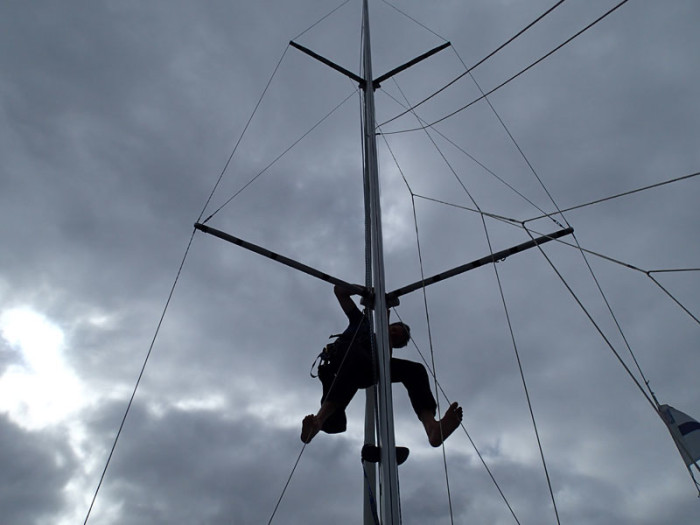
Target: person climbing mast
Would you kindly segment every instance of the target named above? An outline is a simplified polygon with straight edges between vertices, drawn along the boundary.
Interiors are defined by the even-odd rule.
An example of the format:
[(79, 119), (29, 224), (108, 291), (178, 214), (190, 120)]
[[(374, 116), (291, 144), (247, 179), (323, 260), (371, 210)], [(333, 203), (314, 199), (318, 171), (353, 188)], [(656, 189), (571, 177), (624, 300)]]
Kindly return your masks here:
[[(324, 363), (319, 366), (319, 374), (323, 387), (320, 410), (315, 414), (309, 414), (302, 421), (301, 441), (308, 444), (318, 432), (323, 431), (330, 434), (344, 432), (346, 428), (345, 410), (359, 388), (368, 388), (377, 383), (376, 367), (372, 355), (372, 332), (367, 316), (360, 311), (351, 296), (359, 293), (355, 289), (336, 285), (334, 289), (335, 296), (349, 320), (349, 325), (336, 341), (325, 348), (323, 354)], [(406, 389), (412, 406), (423, 426), (431, 446), (438, 447), (461, 424), (464, 410), (455, 402), (451, 404), (442, 419), (436, 420), (436, 402), (430, 389), (429, 378), (425, 368), (422, 364), (392, 357), (390, 362), (391, 372), (391, 382), (401, 382)], [(397, 322), (389, 324), (389, 340), (391, 349), (406, 347), (410, 339), (410, 326)]]

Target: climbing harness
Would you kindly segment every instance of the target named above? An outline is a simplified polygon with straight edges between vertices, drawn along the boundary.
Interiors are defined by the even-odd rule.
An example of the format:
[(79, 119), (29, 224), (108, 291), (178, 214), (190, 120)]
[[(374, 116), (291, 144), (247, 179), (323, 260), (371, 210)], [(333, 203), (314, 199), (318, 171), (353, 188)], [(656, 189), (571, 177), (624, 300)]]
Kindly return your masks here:
[[(336, 340), (329, 343), (325, 346), (315, 359), (311, 366), (310, 375), (313, 378), (319, 378), (323, 381), (321, 376), (325, 375), (329, 372), (335, 373), (339, 367), (339, 361), (342, 360), (341, 350), (337, 344), (337, 339), (342, 334), (332, 334), (329, 338), (336, 338)], [(317, 372), (313, 373), (316, 367)]]

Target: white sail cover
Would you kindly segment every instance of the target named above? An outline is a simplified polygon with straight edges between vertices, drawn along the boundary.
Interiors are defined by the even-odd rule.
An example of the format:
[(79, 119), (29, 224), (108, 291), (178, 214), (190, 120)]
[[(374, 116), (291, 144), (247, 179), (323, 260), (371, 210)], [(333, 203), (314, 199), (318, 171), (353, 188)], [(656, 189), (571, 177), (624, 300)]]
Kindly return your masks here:
[(659, 405), (659, 413), (666, 424), (687, 466), (689, 467), (694, 464), (700, 459), (700, 423), (684, 413), (668, 405)]

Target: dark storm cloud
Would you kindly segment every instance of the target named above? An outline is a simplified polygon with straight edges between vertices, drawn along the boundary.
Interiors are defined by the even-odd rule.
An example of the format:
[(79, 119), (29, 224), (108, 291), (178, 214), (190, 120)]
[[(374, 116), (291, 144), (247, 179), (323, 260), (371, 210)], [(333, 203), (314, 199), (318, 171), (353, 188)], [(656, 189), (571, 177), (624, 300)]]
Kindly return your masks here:
[[(66, 335), (64, 357), (89, 393), (78, 420), (86, 439), (77, 445), (62, 433), (72, 422), (30, 432), (3, 418), (3, 469), (17, 490), (3, 503), (9, 523), (52, 523), (85, 510), (144, 359), (197, 216), (288, 41), (333, 8), (325, 2), (177, 3), (14, 3), (0, 7), (0, 67), (2, 253), (0, 287), (3, 308), (28, 306), (46, 315)], [(197, 233), (91, 519), (97, 523), (266, 523), (300, 450), (299, 421), (319, 407), (320, 385), (307, 371), (330, 334), (343, 330), (346, 321), (326, 284), (214, 238)], [(561, 208), (698, 171), (698, 115), (694, 92), (697, 7), (691, 2), (633, 2), (491, 97), (492, 102)], [(497, 264), (563, 523), (691, 523), (697, 514), (692, 486), (666, 430), (539, 251), (534, 249)], [(430, 335), (420, 291), (403, 298), (398, 310), (448, 395), (465, 406), (465, 423), (523, 523), (555, 521), (493, 266), (487, 266), (427, 289)], [(364, 281), (362, 187), (356, 95), (213, 217), (209, 224), (352, 282)], [(567, 213), (583, 247), (645, 269), (697, 266), (697, 181), (692, 180)], [(658, 395), (696, 416), (697, 325), (644, 275), (589, 254), (590, 262)], [(348, 79), (290, 48), (204, 217), (216, 210), (356, 88)], [(307, 447), (276, 517), (277, 523), (354, 523), (360, 516), (362, 477), (359, 461), (364, 395), (351, 404), (348, 434), (319, 437)], [(521, 220), (542, 214), (433, 131), (450, 165), (426, 142), (424, 132), (385, 137), (414, 192), (468, 207), (476, 205)], [(449, 40), (468, 66), (476, 62), (553, 4), (539, 2), (403, 3), (399, 7)], [(400, 468), (405, 523), (449, 523), (441, 451), (430, 448), (401, 387), (395, 389), (397, 440), (412, 447), (411, 459)], [(486, 105), (478, 103), (436, 128), (547, 212), (555, 209)], [(488, 242), (477, 214), (416, 200), (424, 273), (435, 273), (489, 254)], [(512, 46), (473, 72), (484, 90), (502, 82), (613, 6), (614, 2), (567, 3)], [(383, 139), (379, 138), (389, 288), (421, 279), (410, 195)], [(455, 522), (510, 523), (514, 521), (462, 433), (447, 442)], [(379, 74), (443, 42), (382, 2), (371, 2), (375, 73)], [(464, 71), (454, 51), (447, 50), (384, 84), (377, 94), (379, 120), (404, 111), (396, 100), (416, 102)], [(297, 39), (353, 71), (359, 64), (359, 2), (351, 2)], [(544, 248), (601, 327), (630, 360), (579, 253), (553, 243)], [(417, 110), (426, 120), (437, 119), (479, 95), (467, 77)], [(698, 310), (696, 274), (656, 274), (693, 311)], [(529, 240), (521, 230), (486, 219), (494, 251)], [(390, 130), (417, 126), (409, 114), (388, 126)], [(536, 225), (544, 234), (560, 227), (542, 219)], [(400, 357), (422, 360), (411, 346)]]
[[(176, 523), (229, 523), (234, 515), (237, 523), (258, 523), (270, 518), (283, 491), (285, 483), (301, 450), (301, 444), (296, 438), (297, 430), (275, 428), (263, 419), (254, 416), (243, 418), (212, 417), (208, 412), (176, 410), (155, 415), (136, 408), (125, 431), (129, 436), (122, 446), (112, 468), (111, 481), (106, 482), (100, 505), (118, 504), (122, 506), (122, 519), (131, 523), (151, 523), (161, 521)], [(281, 505), (285, 521), (294, 523), (311, 522), (322, 514), (327, 518), (347, 519), (353, 514), (341, 504), (335, 509), (324, 512), (312, 505), (302, 503), (311, 495), (321, 495), (329, 486), (340, 491), (349, 478), (344, 472), (351, 466), (346, 441), (342, 437), (336, 442), (323, 445), (319, 454), (307, 459), (286, 493)], [(355, 458), (351, 465), (357, 470), (360, 462)], [(356, 502), (360, 495), (351, 498)]]
[(63, 491), (69, 483), (79, 465), (75, 456), (65, 442), (65, 436), (48, 433), (39, 433), (20, 429), (3, 416), (0, 420), (0, 438), (3, 444), (0, 450), (0, 462), (3, 466), (0, 473), (0, 478), (3, 489), (0, 498), (0, 507), (5, 523), (10, 524), (46, 522), (63, 511), (66, 502)]

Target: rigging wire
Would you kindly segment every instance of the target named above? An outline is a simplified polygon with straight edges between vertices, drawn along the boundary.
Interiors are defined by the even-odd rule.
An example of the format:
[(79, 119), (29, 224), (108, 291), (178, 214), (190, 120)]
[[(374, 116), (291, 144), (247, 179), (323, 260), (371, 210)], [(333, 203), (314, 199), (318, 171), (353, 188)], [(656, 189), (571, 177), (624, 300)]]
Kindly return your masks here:
[[(560, 523), (559, 515), (548, 469), (535, 416), (524, 373), (508, 310), (498, 269), (495, 264), (493, 266), (496, 276), (499, 289), (502, 299), (508, 325), (511, 332), (511, 337), (523, 385), (536, 439), (538, 446), (545, 475), (557, 522)], [(454, 169), (437, 144), (427, 128), (425, 130), (426, 135), (476, 208), (480, 208), (473, 197), (461, 180)], [(481, 219), (490, 254), (493, 255), (493, 249), (490, 237), (484, 214), (480, 214)], [(401, 90), (394, 78), (397, 88)], [(406, 96), (401, 92), (404, 97)]]
[[(581, 246), (575, 233), (572, 235), (575, 243), (610, 315), (637, 369), (657, 407), (658, 403), (647, 379), (637, 359), (604, 291), (585, 254), (581, 249)], [(469, 73), (472, 80), (484, 98), (516, 149), (539, 184), (545, 193), (557, 210), (557, 214), (562, 217), (567, 226), (570, 226), (564, 215), (550, 192), (510, 130), (490, 100), (474, 77), (472, 73)], [(550, 215), (547, 217), (561, 226), (562, 225)], [(457, 55), (462, 64), (466, 66), (459, 55)]]
[[(541, 208), (475, 158), (465, 150), (437, 129), (432, 129), (439, 135), (521, 197), (544, 214), (540, 216), (530, 219), (525, 222), (547, 217), (559, 224), (550, 214), (545, 213)], [(698, 172), (630, 191), (563, 210), (558, 209), (556, 213), (563, 216), (564, 212), (590, 205), (659, 186), (693, 177), (700, 173)], [(552, 197), (508, 128), (487, 97), (486, 98), (488, 103), (516, 147), (552, 202), (557, 206)], [(625, 263), (619, 263), (645, 273), (649, 279), (667, 295), (684, 311), (699, 324), (700, 320), (697, 317), (651, 275), (651, 271), (641, 270)], [(418, 197), (476, 212), (520, 227), (517, 221), (502, 216), (460, 206), (423, 196), (415, 194), (411, 197)], [(643, 378), (644, 374), (621, 329), (600, 286), (596, 277), (591, 270), (592, 275), (594, 279), (630, 353)], [(602, 257), (606, 257), (583, 249), (578, 242), (574, 245), (562, 240), (558, 240), (564, 244), (593, 254)], [(404, 105), (389, 93), (384, 91), (387, 95), (400, 105)], [(455, 49), (456, 54), (466, 69), (466, 65)], [(483, 92), (471, 73), (470, 75), (481, 92)], [(645, 377), (645, 382), (652, 394), (649, 384)], [(692, 271), (690, 268), (677, 271)], [(585, 264), (591, 269), (587, 259)], [(420, 117), (416, 114), (417, 118), (424, 122)]]
[[(420, 268), (421, 280), (425, 280), (425, 275), (419, 233), (417, 215), (415, 204), (414, 193), (386, 137), (383, 136), (386, 146), (392, 157), (411, 196), (414, 224), (419, 263)], [(437, 383), (437, 377), (434, 356), (434, 348), (432, 338), (432, 332), (430, 320), (430, 314), (425, 287), (422, 290), (424, 308), (428, 333), (428, 339), (432, 365), (431, 369), (436, 392), (435, 399), (436, 397), (438, 419), (441, 419), (441, 413)], [(442, 425), (440, 425), (441, 441), (441, 445), (447, 492), (450, 517), (452, 523), (454, 523), (454, 519), (449, 476), (444, 438), (442, 431)], [(399, 86), (395, 78), (392, 79), (405, 100), (407, 98)]]
[[(470, 77), (477, 88), (484, 98), (492, 112), (499, 122), (516, 149), (532, 173), (547, 196), (558, 210), (558, 206), (553, 197), (543, 182), (539, 175), (510, 130), (491, 102), (489, 98), (484, 92), (481, 86), (477, 81), (473, 74), (469, 73)], [(550, 217), (551, 220), (561, 227), (564, 227), (559, 222), (552, 217)], [(464, 62), (457, 52), (455, 51), (461, 63), (466, 66)], [(570, 226), (567, 222), (566, 226)]]
[[(476, 444), (465, 426), (464, 422), (460, 422), (460, 426), (489, 476), (504, 502), (508, 508), (516, 523), (520, 524), (518, 518), (504, 493), (494, 475)], [(413, 338), (411, 338), (411, 342), (432, 376), (434, 373), (427, 359)], [(436, 384), (440, 392), (448, 404), (451, 404), (451, 400), (438, 380), (436, 380)], [(396, 307), (393, 310), (399, 321), (404, 322)]]
[(354, 96), (357, 89), (355, 89), (330, 111), (290, 145), (276, 157), (266, 166), (238, 190), (201, 223), (204, 224), (210, 220), (232, 201), (257, 180), (261, 176), (265, 173), (284, 156), (310, 134), (350, 99)]
[(193, 230), (169, 293), (146, 355), (120, 424), (94, 494), (89, 507), (84, 521), (84, 525), (88, 523), (93, 508), (109, 467), (118, 442), (121, 435), (135, 398), (138, 389), (142, 379), (148, 362), (153, 350), (163, 322), (190, 250), (196, 230)]
[[(471, 154), (465, 149), (435, 127), (431, 130), (436, 133), (447, 142), (450, 144), (475, 163), (520, 197), (542, 213), (546, 215), (546, 212), (530, 199), (508, 182), (497, 174)], [(382, 91), (398, 104), (405, 108), (406, 106), (395, 98), (395, 97), (386, 91)], [(422, 123), (426, 125), (426, 121), (416, 114), (416, 118)], [(477, 213), (485, 213), (487, 216), (498, 217), (498, 216), (481, 211), (477, 211)], [(519, 224), (521, 220), (512, 220)], [(416, 194), (416, 196), (421, 196)]]
[(679, 268), (677, 269), (665, 269), (649, 270), (645, 273), (658, 273), (679, 272), (693, 272), (700, 271), (700, 268)]
[[(610, 341), (585, 307), (581, 301), (559, 271), (539, 245), (538, 248), (547, 261), (570, 293), (573, 298), (594, 326), (598, 332), (633, 381), (637, 386), (645, 398), (651, 405), (653, 409), (657, 412), (657, 408), (655, 402), (651, 399), (627, 365), (616, 350)], [(530, 232), (526, 229), (531, 238), (535, 239)]]
[[(699, 272), (700, 268), (683, 268), (667, 269), (645, 270), (631, 264), (583, 247), (580, 244), (570, 243), (563, 239), (554, 239), (559, 243), (613, 263), (644, 274), (679, 307), (698, 324), (700, 324), (700, 319), (694, 314), (667, 289), (650, 274), (654, 273), (689, 272)], [(490, 213), (476, 210), (465, 206), (417, 194), (416, 193), (415, 197), (439, 204), (475, 213), (481, 213), (485, 216), (489, 217), (522, 229), (527, 230), (523, 225), (524, 221), (521, 223), (513, 219)], [(545, 234), (533, 229), (528, 229), (533, 233), (539, 235)]]
[[(566, 212), (578, 209), (600, 203), (646, 190), (656, 188), (668, 184), (688, 179), (700, 175), (700, 172), (697, 172), (671, 179), (646, 186), (614, 195), (574, 206), (561, 210), (557, 210), (556, 214), (562, 214)], [(548, 217), (552, 214), (545, 214), (543, 215), (531, 218), (524, 221), (525, 223)]]
[[(427, 128), (431, 128), (437, 124), (444, 121), (489, 96), (526, 72), (565, 46), (576, 38), (611, 14), (629, 0), (622, 0), (621, 2), (609, 10), (594, 21), (546, 54), (541, 57), (520, 71), (486, 93), (478, 97), (460, 108), (433, 122), (421, 127), (401, 130), (390, 132), (382, 132), (385, 134), (396, 134), (417, 131)], [(378, 125), (380, 127), (394, 120), (399, 117), (395, 117)]]
[[(248, 128), (257, 112), (257, 111), (283, 60), (289, 48), (288, 44), (273, 71), (255, 106), (238, 139), (221, 172), (210, 193), (196, 222), (201, 222), (201, 219), (221, 182)], [(211, 218), (210, 216), (207, 220)]]
[[(646, 274), (652, 281), (684, 311), (697, 323), (700, 324), (700, 319), (695, 315), (674, 296), (651, 275), (652, 271), (647, 271)], [(700, 269), (681, 269), (679, 270), (658, 270), (655, 272), (664, 272), (662, 271), (671, 272), (698, 271), (700, 271)]]
[(437, 204), (455, 208), (461, 210), (470, 212), (485, 216), (511, 225), (522, 229), (521, 220), (507, 217), (497, 214), (480, 210), (466, 206), (427, 196), (419, 194), (415, 194), (415, 197)]
[[(539, 177), (532, 166), (528, 160), (525, 156), (524, 153), (517, 143), (505, 124), (495, 110), (489, 100), (489, 104), (496, 115), (498, 119), (506, 130), (506, 131), (513, 141), (518, 150), (521, 154), (530, 168), (533, 172), (533, 173), (543, 187), (548, 196), (549, 195), (552, 200), (553, 203), (554, 201), (549, 193), (542, 183), (541, 179)], [(641, 375), (644, 377), (644, 375), (640, 368), (634, 355), (632, 352), (631, 348), (629, 348), (629, 346), (620, 326), (616, 319), (614, 314), (604, 293), (600, 287), (600, 286), (588, 263), (587, 259), (586, 261), (586, 265), (587, 264), (602, 296), (605, 302), (608, 307), (613, 318), (622, 336), (626, 343), (629, 350), (639, 369)], [(482, 89), (482, 95), (486, 98), (486, 94), (484, 94)], [(584, 260), (586, 259), (585, 256), (582, 251), (582, 255), (584, 256)], [(580, 244), (578, 247), (580, 251), (581, 249)], [(653, 397), (653, 391), (652, 393), (650, 388), (650, 392)], [(661, 288), (665, 291), (665, 290), (662, 286)], [(648, 387), (648, 381), (646, 381), (647, 385)], [(652, 280), (654, 280), (655, 281), (656, 280), (652, 278)], [(476, 80), (473, 81), (476, 83)], [(412, 199), (413, 201), (413, 197), (412, 195)], [(483, 217), (482, 215), (482, 219), (483, 221)], [(480, 86), (479, 89), (481, 90)], [(650, 274), (649, 277), (651, 278)], [(542, 250), (541, 247), (540, 250)], [(578, 245), (578, 240), (577, 243)], [(657, 284), (658, 286), (658, 281)]]
[[(685, 268), (673, 269), (645, 270), (628, 263), (615, 259), (611, 257), (582, 247), (578, 244), (568, 242), (562, 239), (555, 239), (555, 241), (567, 246), (597, 257), (601, 258), (607, 261), (644, 274), (689, 316), (698, 324), (700, 324), (700, 319), (695, 315), (670, 292), (651, 275), (653, 273), (686, 272), (699, 272), (700, 268)], [(524, 231), (528, 231), (541, 236), (543, 234), (535, 230), (529, 229), (523, 227)]]
[[(598, 279), (585, 254), (581, 249), (581, 246), (575, 233), (573, 233), (573, 239), (580, 252), (585, 264), (618, 331), (634, 363), (650, 394), (658, 408), (658, 404), (654, 393), (651, 388), (650, 383), (644, 373), (634, 352), (631, 347), (627, 338)], [(557, 210), (557, 214), (562, 217), (568, 227), (570, 225), (561, 211), (557, 203), (521, 147), (518, 143), (508, 127), (489, 99), (484, 93), (480, 85), (470, 72), (472, 80), (484, 97), (487, 103), (515, 147), (545, 193)], [(550, 214), (549, 218), (561, 226)], [(459, 59), (464, 63), (458, 54)]]
[[(152, 341), (147, 354), (136, 383), (135, 387), (133, 391), (130, 399), (125, 413), (121, 423), (111, 450), (108, 459), (101, 477), (96, 491), (89, 509), (88, 514), (85, 519), (85, 523), (87, 523), (91, 511), (93, 507), (94, 503), (103, 481), (110, 461), (115, 450), (118, 440), (123, 428), (128, 414), (131, 407), (137, 390), (144, 373), (147, 363), (153, 349), (155, 342), (157, 336), (161, 327), (163, 321), (171, 299), (173, 297), (174, 291), (184, 265), (192, 243), (195, 232), (193, 232), (188, 244), (183, 258), (177, 273), (176, 277), (167, 300), (166, 304), (159, 321)], [(284, 52), (278, 63), (263, 92), (263, 94), (258, 102), (241, 135), (235, 145), (233, 150), (226, 163), (215, 185), (200, 214), (198, 221), (199, 222), (209, 204), (221, 181), (225, 172), (226, 172), (233, 157), (244, 135), (256, 112), (262, 100), (284, 57), (287, 51), (288, 47), (287, 47)], [(319, 122), (315, 125), (306, 133), (279, 156), (269, 165), (261, 172), (257, 175), (242, 188), (238, 192), (207, 218), (204, 222), (206, 222), (209, 220), (225, 206), (235, 198), (239, 194), (252, 183), (275, 163), (285, 154), (295, 146), (304, 138), (327, 118), (337, 109), (345, 103), (350, 97), (354, 95), (354, 92), (353, 92), (335, 108)], [(584, 31), (592, 26), (592, 24), (586, 28), (567, 41), (551, 52), (543, 57), (539, 60), (507, 81), (484, 95), (482, 91), (483, 97), (481, 98), (486, 98), (488, 102), (487, 96), (506, 84), (535, 65), (542, 60), (566, 44), (579, 35)], [(290, 475), (279, 499), (276, 506), (268, 523), (271, 523), (273, 519), (288, 486), (292, 478), (303, 453), (305, 449), (306, 445), (304, 445), (301, 450)], [(346, 4), (350, 0), (345, 0), (344, 2), (313, 25), (308, 29), (299, 35), (299, 37), (316, 25)], [(414, 197), (422, 197), (415, 194), (409, 189), (411, 191), (413, 206), (414, 219), (416, 230), (416, 234), (418, 237), (418, 229), (415, 206), (415, 201)], [(654, 270), (646, 272), (653, 281), (654, 279), (649, 274), (653, 272), (680, 271), (690, 271), (690, 269), (682, 269), (678, 270)], [(427, 133), (426, 127), (431, 127), (439, 122), (448, 118), (455, 114), (455, 112), (433, 123), (418, 129), (425, 129)], [(617, 195), (620, 196), (625, 195), (636, 191), (640, 191), (643, 189), (647, 189), (671, 182), (675, 182), (673, 181), (669, 181), (630, 192), (623, 194)], [(602, 17), (597, 20), (593, 23), (596, 23), (626, 2), (628, 0), (625, 0), (607, 13)], [(511, 42), (515, 38), (523, 32), (521, 32), (510, 40), (505, 44), (499, 48), (493, 53), (481, 61), (485, 60), (494, 54), (507, 44)], [(496, 268), (497, 277), (499, 280), (499, 286), (504, 303), (504, 307), (506, 307), (506, 315), (508, 315), (507, 310), (507, 306), (503, 297), (503, 291), (500, 284), (500, 278), (498, 278), (498, 272)], [(434, 360), (432, 343), (432, 339), (429, 337), (430, 341), (430, 346), (431, 356), (434, 366)], [(427, 306), (427, 299), (425, 299), (425, 289), (423, 289), (424, 295), (424, 299), (426, 307), (426, 313), (429, 317)], [(693, 176), (698, 175), (698, 173), (693, 174), (685, 176), (675, 180), (679, 180)], [(437, 377), (433, 371), (434, 380), (435, 378), (436, 388), (439, 387), (439, 383), (437, 381)], [(592, 204), (613, 198), (618, 197), (616, 196), (607, 199), (603, 199), (592, 203), (588, 203), (587, 205)], [(482, 221), (484, 220), (484, 216), (488, 216), (489, 215), (481, 211), (477, 211), (482, 215)], [(565, 0), (562, 0), (552, 8), (550, 10), (562, 3)], [(421, 264), (421, 274), (423, 277), (423, 272), (422, 261)], [(522, 227), (529, 232), (525, 225), (524, 221)], [(392, 7), (395, 7), (385, 0), (383, 1)], [(414, 108), (426, 101), (424, 101), (412, 107)], [(469, 106), (466, 106), (457, 111), (458, 112), (464, 109)], [(571, 208), (563, 211), (568, 211), (576, 208)], [(595, 326), (595, 323), (592, 318), (589, 317)], [(429, 334), (430, 332), (430, 326), (428, 326)], [(409, 110), (408, 110), (402, 114), (406, 114)], [(698, 269), (692, 269), (693, 272)], [(480, 458), (482, 456), (477, 452)], [(606, 341), (605, 336), (601, 333)], [(471, 438), (467, 435), (471, 442)], [(443, 447), (443, 455), (444, 453), (444, 445)], [(625, 368), (627, 367), (622, 363)], [(436, 94), (432, 95), (431, 97), (436, 95)], [(583, 205), (577, 207), (581, 207), (585, 205)], [(561, 211), (557, 212), (561, 214)], [(541, 246), (540, 248), (541, 252), (542, 250)], [(558, 270), (556, 274), (559, 274)], [(512, 334), (512, 328), (511, 330), (511, 336)], [(615, 352), (614, 348), (612, 352)], [(521, 376), (522, 374), (522, 368), (521, 370)], [(442, 390), (441, 386), (440, 388), (441, 392)], [(449, 489), (449, 483), (448, 485), (448, 491)], [(551, 484), (550, 486), (550, 492), (551, 490)], [(555, 506), (555, 512), (556, 510), (556, 504)], [(472, 69), (475, 67), (477, 66), (473, 66)], [(527, 219), (530, 220), (535, 220), (533, 219)], [(399, 117), (394, 117), (394, 119)], [(477, 101), (471, 102), (473, 103)], [(419, 251), (420, 253), (420, 246)], [(533, 420), (534, 422), (534, 415)], [(488, 232), (487, 235), (488, 238)], [(444, 390), (443, 393), (444, 396)]]
[[(210, 193), (196, 222), (200, 222), (205, 212), (221, 182), (239, 146), (259, 108), (283, 60), (290, 47), (288, 43), (283, 53), (276, 65), (251, 114), (234, 146), (234, 147)], [(334, 13), (351, 0), (345, 0), (341, 4), (318, 20), (305, 30), (291, 40), (296, 40)], [(219, 210), (218, 210), (203, 222), (205, 223), (214, 216)]]
[[(481, 98), (485, 99), (490, 108), (530, 170), (557, 210), (556, 214), (560, 216), (566, 221), (565, 217), (547, 188), (504, 121), (495, 108), (488, 97), (491, 92), (485, 93), (471, 72), (475, 67), (468, 68), (458, 52), (453, 50), (466, 70), (459, 78), (469, 74), (481, 94)], [(574, 239), (586, 265), (628, 351), (647, 387), (652, 398), (656, 399), (648, 381), (608, 300), (575, 234)], [(493, 175), (500, 181), (504, 183), (519, 195), (524, 198), (524, 196), (479, 162), (472, 156), (441, 134), (440, 135), (457, 147), (466, 155)], [(598, 19), (558, 47), (553, 52), (561, 47), (624, 4), (623, 1)], [(692, 317), (697, 320), (692, 314), (655, 279), (647, 272), (648, 277), (668, 295), (685, 311)], [(639, 191), (656, 187), (671, 181), (667, 181), (629, 192), (599, 200), (594, 202), (600, 202)], [(559, 222), (553, 218), (553, 214), (543, 214), (540, 218), (549, 218), (561, 226)], [(692, 177), (699, 173), (684, 176), (674, 180), (681, 180)], [(425, 123), (413, 112), (416, 117), (423, 124)], [(401, 115), (405, 114), (411, 109), (406, 109)], [(540, 207), (535, 206), (538, 210), (542, 211)], [(529, 199), (525, 199), (529, 202), (534, 205)], [(477, 210), (480, 215), (482, 210)], [(418, 107), (415, 104), (412, 108)]]
[[(658, 408), (658, 403), (647, 378), (643, 371), (635, 354), (631, 347), (627, 338), (597, 277), (590, 264), (586, 255), (581, 246), (575, 233), (572, 235), (575, 243), (610, 315), (634, 363), (650, 394)], [(541, 187), (557, 210), (557, 215), (561, 216), (565, 223), (570, 226), (565, 216), (523, 150), (518, 143), (508, 127), (495, 108), (488, 97), (484, 95), (486, 101), (494, 114)], [(481, 93), (483, 94), (483, 90), (471, 73), (470, 74), (471, 78)], [(559, 224), (550, 214), (549, 218)]]
[[(326, 394), (326, 399), (334, 387), (337, 379), (343, 367), (350, 352), (349, 350), (352, 346), (356, 338), (363, 323), (361, 321), (357, 326), (349, 343), (342, 360), (338, 366), (338, 370)], [(306, 447), (307, 443), (304, 444), (279, 497), (268, 523), (269, 525), (272, 521), (291, 481), (303, 453)], [(368, 310), (363, 311), (363, 317), (368, 318)]]
[(606, 295), (603, 290), (598, 279), (591, 266), (588, 259), (583, 251), (580, 250), (580, 244), (575, 233), (572, 233), (573, 237), (577, 246), (602, 298), (615, 325), (636, 367), (648, 390), (650, 395), (654, 401), (655, 407), (658, 412), (658, 402), (655, 395), (650, 386), (650, 383), (643, 371), (635, 354), (632, 349), (626, 336), (608, 300)]
[[(129, 414), (159, 333), (192, 245), (196, 231), (194, 228), (189, 240), (172, 285), (141, 368), (113, 442), (104, 467), (87, 511), (84, 521), (84, 525), (88, 523), (90, 516), (109, 467)], [(196, 222), (200, 221), (223, 178), (241, 142), (280, 66), (289, 48), (288, 44), (276, 65), (251, 114), (234, 146), (201, 211)], [(345, 0), (342, 4), (322, 18), (297, 37), (302, 35), (346, 4), (350, 0)], [(292, 471), (291, 478), (304, 450), (304, 445)], [(271, 521), (284, 494), (284, 490), (270, 520)], [(223, 207), (223, 206), (208, 217), (207, 221)], [(253, 182), (250, 181), (244, 188)]]
[[(654, 273), (689, 272), (700, 272), (700, 268), (683, 268), (667, 269), (645, 270), (631, 264), (583, 247), (576, 243), (570, 243), (563, 239), (554, 239), (556, 242), (624, 267), (644, 274), (679, 307), (698, 324), (700, 324), (700, 319), (695, 315), (668, 290), (650, 274)], [(465, 206), (417, 194), (416, 193), (415, 197), (439, 204), (475, 213), (479, 213), (505, 223), (533, 233), (539, 235), (545, 235), (544, 233), (533, 229), (529, 229), (524, 226), (525, 221), (519, 222), (518, 221), (494, 214), (476, 210)]]
[[(476, 68), (495, 55), (523, 34), (564, 2), (566, 0), (560, 0), (546, 11), (493, 51), (470, 67), (463, 73), (435, 92), (398, 115), (380, 124), (381, 127), (397, 119), (415, 109), (434, 97), (455, 83)], [(388, 0), (382, 0), (388, 5), (417, 24), (443, 40), (448, 41), (443, 37), (436, 33), (407, 14), (387, 1)]]
[(341, 8), (351, 0), (345, 0), (339, 5), (328, 13), (312, 24), (312, 25), (292, 39), (292, 40), (296, 40), (329, 17)]
[[(425, 280), (425, 276), (422, 253), (419, 234), (417, 217), (413, 192), (398, 161), (393, 152), (386, 138), (387, 137), (383, 137), (388, 150), (392, 157), (411, 196), (416, 240), (421, 278), (421, 280)], [(441, 419), (441, 411), (440, 407), (437, 383), (437, 377), (434, 356), (434, 348), (432, 338), (432, 333), (430, 320), (430, 316), (425, 288), (426, 287), (422, 287), (423, 301), (426, 320), (431, 361), (432, 366), (430, 368), (436, 392), (437, 413), (438, 419)], [(451, 523), (454, 523), (454, 519), (451, 494), (444, 438), (442, 430), (442, 425), (440, 425), (441, 445), (447, 490), (448, 502)]]
[(384, 3), (393, 9), (419, 26), (446, 42), (449, 41), (448, 40), (414, 18), (409, 15), (405, 12), (386, 0), (382, 0)]
[[(523, 220), (511, 218), (491, 212), (480, 211), (466, 206), (419, 194), (415, 194), (416, 197), (439, 204), (460, 209), (471, 212), (483, 214), (488, 217), (522, 228), (521, 223), (526, 223), (531, 222), (545, 218), (551, 218), (553, 215), (562, 214), (566, 212), (579, 209), (650, 189), (654, 189), (661, 186), (681, 181), (700, 175), (700, 171), (646, 186), (607, 197), (576, 205), (550, 213), (544, 213), (541, 215)], [(679, 271), (695, 271), (700, 270), (693, 268), (648, 270), (649, 273)], [(474, 160), (468, 153), (452, 142), (436, 130), (433, 130), (447, 140), (470, 158)], [(496, 174), (491, 172), (487, 167), (482, 166), (499, 180), (501, 180)], [(515, 189), (510, 188), (526, 200), (528, 199), (523, 196)], [(531, 203), (535, 207), (541, 210), (537, 205)], [(566, 245), (566, 241), (558, 240)], [(507, 185), (507, 181), (502, 181)], [(591, 253), (590, 250), (585, 250)]]
[[(652, 270), (644, 270), (634, 265), (583, 247), (577, 243), (570, 243), (563, 239), (554, 239), (556, 242), (575, 249), (624, 267), (645, 274), (647, 278), (665, 294), (694, 321), (700, 325), (700, 319), (692, 312), (652, 275), (652, 273), (691, 272), (700, 272), (700, 268), (672, 268)], [(529, 230), (524, 225), (525, 221), (519, 224), (516, 220), (491, 213), (483, 212), (458, 204), (416, 194), (415, 197), (439, 204), (475, 213), (481, 213), (484, 215), (527, 231)], [(529, 228), (530, 232), (539, 235), (544, 235), (544, 233)], [(535, 219), (527, 219), (530, 221)]]
[[(422, 287), (423, 302), (425, 311), (429, 345), (433, 376), (433, 380), (435, 385), (437, 410), (438, 419), (441, 420), (441, 412), (439, 400), (439, 395), (437, 395), (437, 376), (434, 355), (434, 349), (432, 337), (432, 332), (430, 320), (430, 312), (428, 307), (427, 296), (425, 287)], [(454, 519), (450, 486), (445, 445), (442, 425), (440, 424), (441, 445), (444, 467), (447, 490), (449, 510), (451, 523), (454, 523)], [(417, 246), (420, 268), (421, 280), (425, 279), (424, 267), (419, 235), (417, 216), (414, 199), (412, 196), (412, 207)]]
[(527, 383), (525, 379), (525, 375), (513, 328), (507, 303), (505, 297), (499, 271), (496, 264), (492, 264), (498, 284), (499, 291), (503, 306), (519, 370), (522, 383), (527, 401), (527, 403), (533, 425), (537, 443), (550, 494), (557, 523), (561, 523), (550, 476), (546, 461), (542, 444)]
[(307, 445), (303, 444), (300, 452), (295, 462), (291, 472), (285, 484), (272, 513), (269, 519), (268, 524), (269, 525), (271, 524), (275, 515), (290, 483), (293, 476)]

